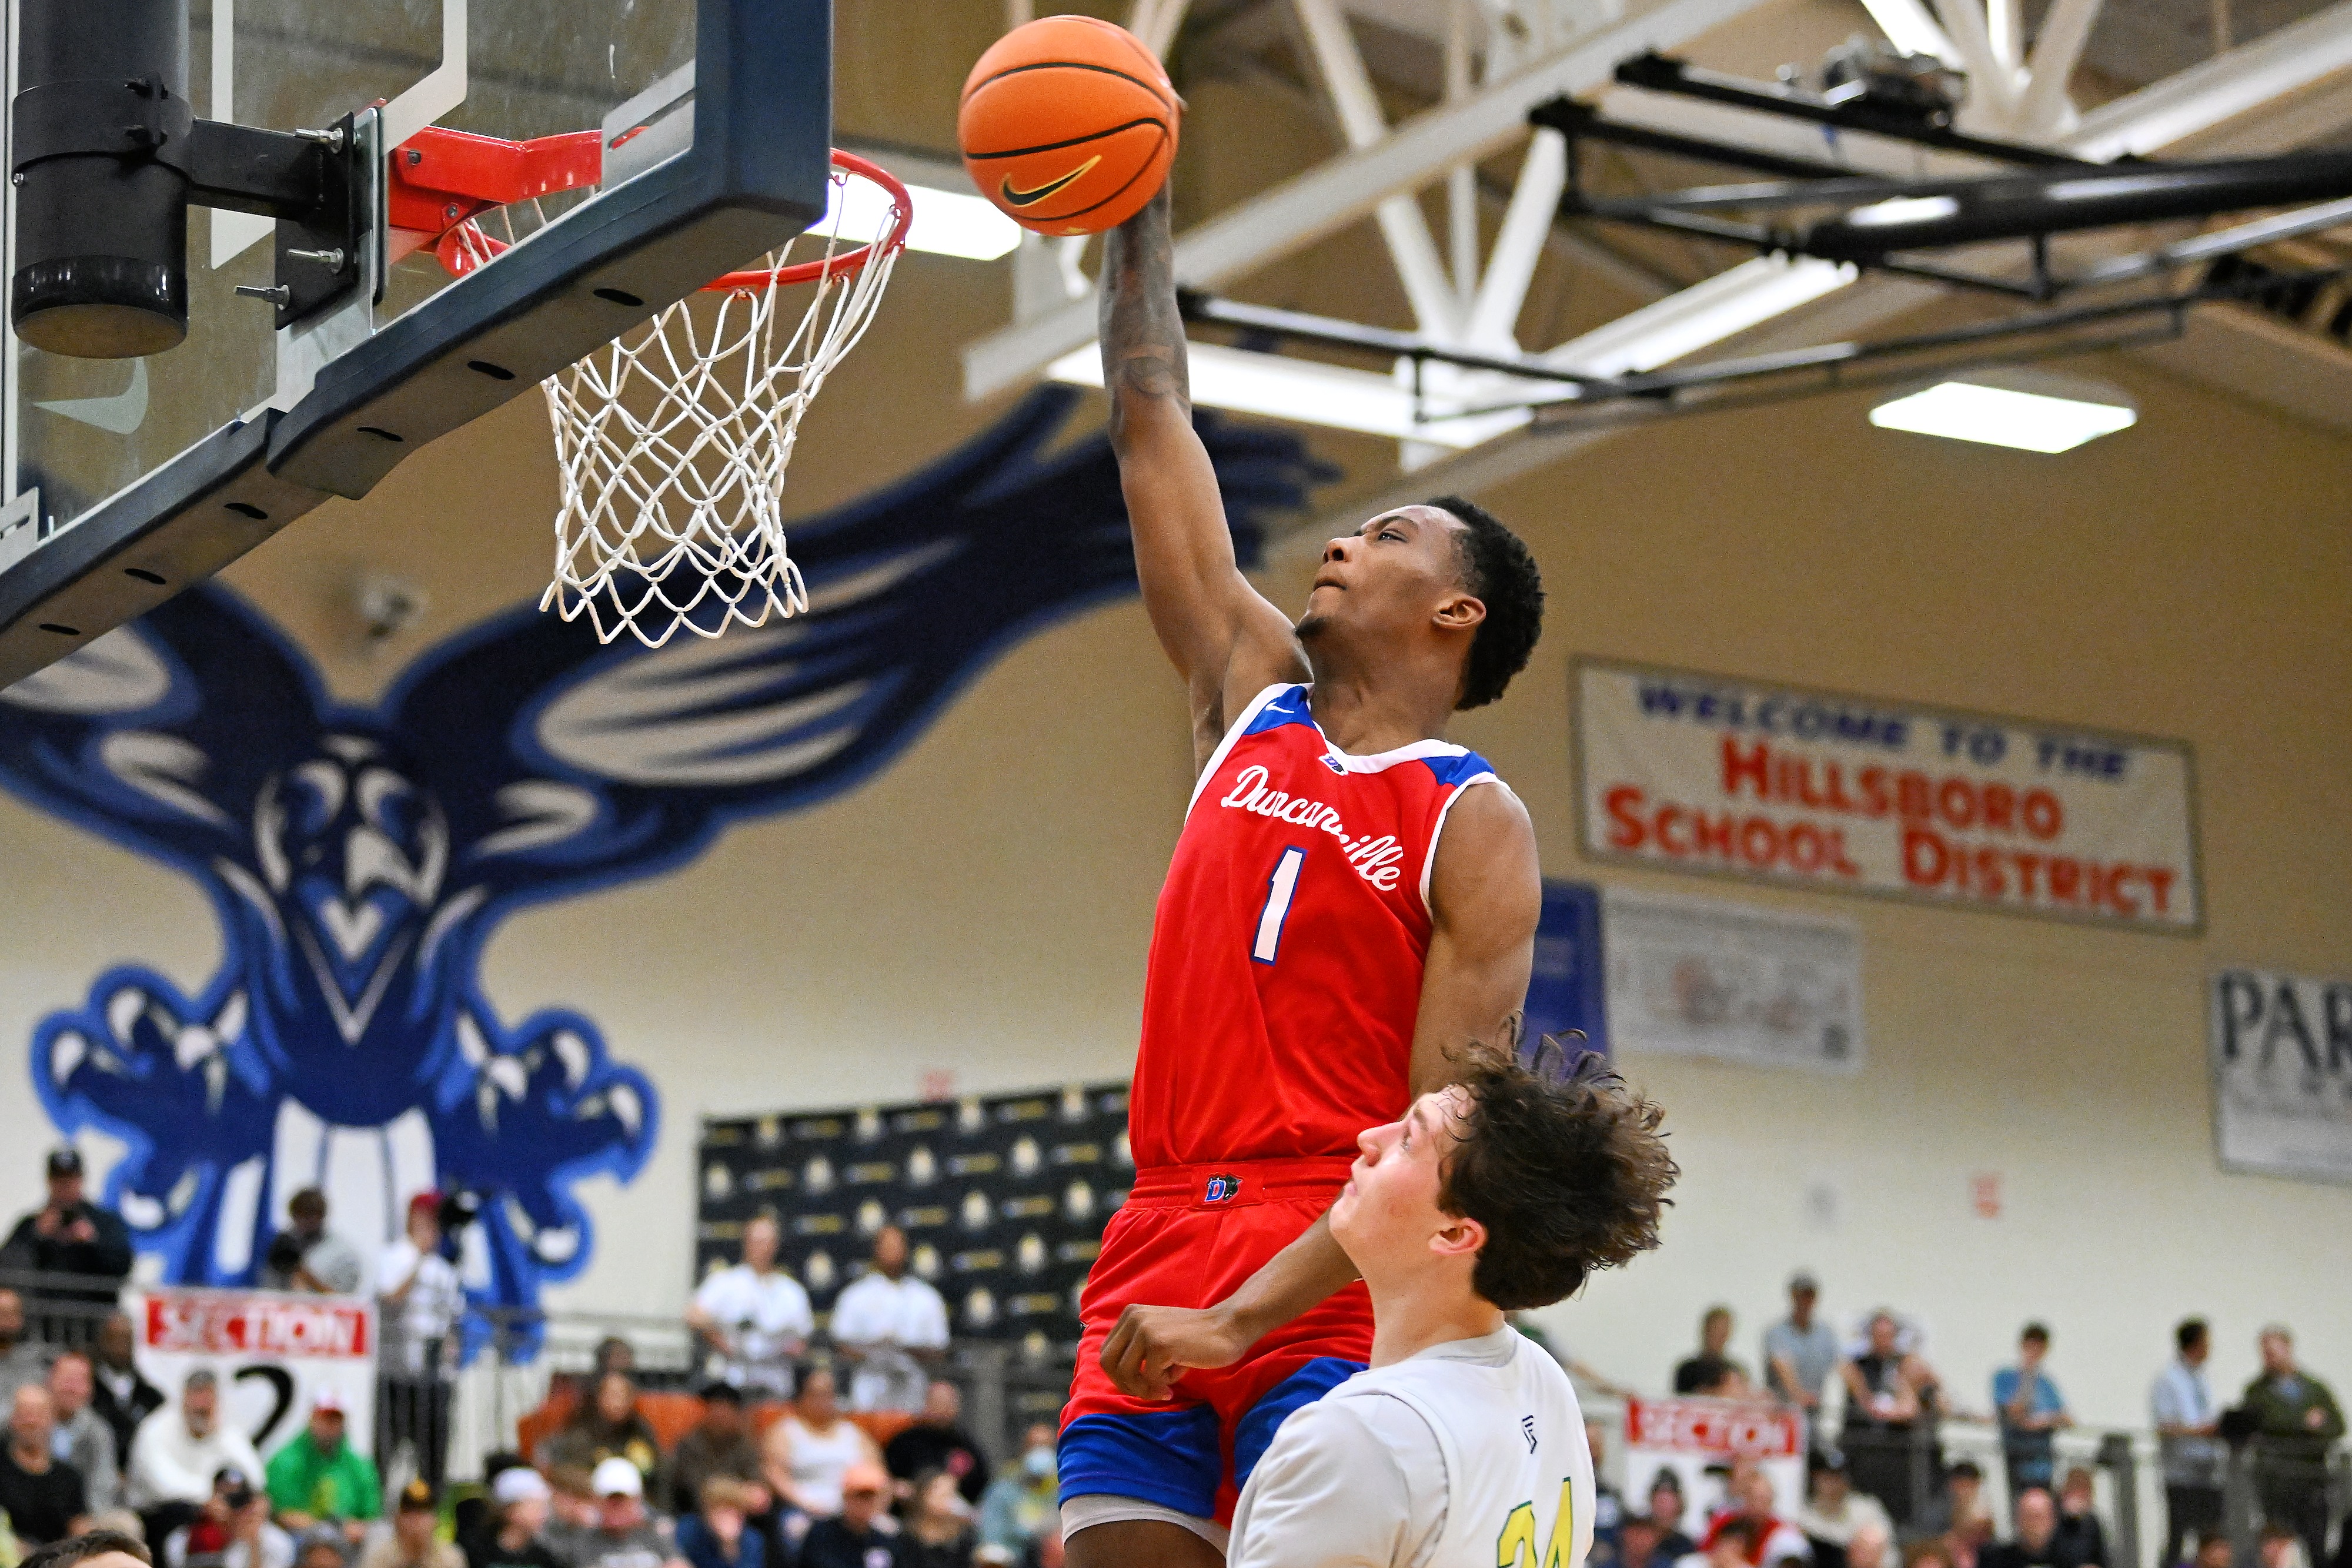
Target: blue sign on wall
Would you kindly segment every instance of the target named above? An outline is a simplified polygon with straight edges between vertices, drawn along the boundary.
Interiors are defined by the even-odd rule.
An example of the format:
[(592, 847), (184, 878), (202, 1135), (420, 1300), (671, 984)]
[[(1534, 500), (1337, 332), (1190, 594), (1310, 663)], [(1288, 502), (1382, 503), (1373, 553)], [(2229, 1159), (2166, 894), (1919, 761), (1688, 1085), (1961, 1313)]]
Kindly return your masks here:
[(1522, 1038), (1532, 1043), (1549, 1034), (1566, 1038), (1570, 1030), (1584, 1035), (1586, 1049), (1607, 1052), (1601, 904), (1598, 888), (1585, 883), (1546, 878)]

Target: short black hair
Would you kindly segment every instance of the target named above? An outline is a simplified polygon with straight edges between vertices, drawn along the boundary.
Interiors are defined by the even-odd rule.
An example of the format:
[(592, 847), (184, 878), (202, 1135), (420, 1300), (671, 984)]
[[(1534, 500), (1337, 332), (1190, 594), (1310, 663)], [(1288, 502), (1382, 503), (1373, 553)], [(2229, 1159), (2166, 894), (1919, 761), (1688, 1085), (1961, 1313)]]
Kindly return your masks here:
[(42, 1546), (24, 1556), (20, 1568), (67, 1568), (109, 1553), (122, 1552), (150, 1565), (154, 1562), (148, 1546), (137, 1537), (119, 1530), (97, 1529)]
[(1525, 543), (1491, 513), (1463, 497), (1446, 494), (1423, 504), (1447, 512), (1464, 526), (1460, 542), (1466, 587), (1484, 603), (1487, 615), (1474, 636), (1457, 709), (1474, 708), (1495, 702), (1527, 663), (1540, 635), (1544, 599), (1538, 567)]
[(2050, 1330), (2042, 1322), (2035, 1321), (2025, 1324), (2021, 1333), (2021, 1341), (2039, 1342), (2046, 1346), (2051, 1341)]
[(1438, 1204), (1444, 1212), (1478, 1220), (1488, 1231), (1474, 1267), (1472, 1284), (1477, 1296), (1508, 1312), (1548, 1305), (1577, 1291), (1593, 1269), (1622, 1264), (1656, 1245), (1665, 1192), (1679, 1174), (1658, 1129), (1664, 1114), (1656, 1104), (1631, 1092), (1599, 1052), (1585, 1051), (1571, 1066), (1557, 1043), (1548, 1040), (1528, 1065), (1509, 1048), (1472, 1044), (1456, 1065), (1469, 1105), (1454, 1125), (1455, 1142), (1447, 1155)]
[(2180, 1322), (2176, 1329), (2176, 1345), (2182, 1354), (2191, 1351), (2207, 1339), (2209, 1331), (2206, 1322), (2200, 1318), (2192, 1317)]

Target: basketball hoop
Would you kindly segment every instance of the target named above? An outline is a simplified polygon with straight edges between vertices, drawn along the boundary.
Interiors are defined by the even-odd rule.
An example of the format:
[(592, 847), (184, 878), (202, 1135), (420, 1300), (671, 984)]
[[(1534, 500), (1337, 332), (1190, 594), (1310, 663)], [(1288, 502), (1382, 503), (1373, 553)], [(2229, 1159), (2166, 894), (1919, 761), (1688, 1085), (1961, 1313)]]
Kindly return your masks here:
[[(835, 151), (829, 218), (751, 268), (729, 273), (545, 382), (561, 477), (553, 578), (540, 604), (571, 621), (585, 613), (604, 643), (630, 632), (648, 647), (660, 647), (680, 628), (715, 638), (731, 622), (753, 627), (807, 609), (805, 587), (787, 551), (782, 508), (782, 484), (806, 407), (870, 324), (912, 224), (912, 201), (900, 181), (865, 159)], [(461, 276), (509, 247), (469, 220), (448, 229), (433, 247), (447, 269)], [(878, 191), (884, 215), (874, 237), (860, 245), (843, 237), (855, 181)], [(804, 303), (784, 290), (810, 287)]]

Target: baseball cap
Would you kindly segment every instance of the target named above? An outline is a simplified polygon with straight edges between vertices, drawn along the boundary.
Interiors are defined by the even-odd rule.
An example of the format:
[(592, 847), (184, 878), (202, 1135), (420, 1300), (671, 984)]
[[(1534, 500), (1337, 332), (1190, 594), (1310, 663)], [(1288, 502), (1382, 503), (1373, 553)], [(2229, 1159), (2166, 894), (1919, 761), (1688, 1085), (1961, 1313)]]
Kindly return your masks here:
[(612, 1456), (600, 1462), (592, 1474), (591, 1488), (596, 1497), (604, 1498), (619, 1495), (640, 1498), (643, 1494), (643, 1478), (636, 1466), (625, 1458)]
[(410, 1199), (407, 1207), (409, 1213), (413, 1215), (420, 1211), (437, 1213), (442, 1201), (442, 1195), (436, 1190), (428, 1189), (418, 1193)]
[(400, 1491), (397, 1507), (404, 1511), (431, 1511), (438, 1509), (438, 1494), (431, 1484), (423, 1479), (412, 1479)]
[(310, 1407), (313, 1414), (320, 1413), (347, 1414), (347, 1407), (339, 1392), (331, 1387), (321, 1387), (314, 1393)]
[(84, 1168), (81, 1156), (77, 1150), (68, 1145), (53, 1150), (47, 1157), (47, 1175), (51, 1177), (79, 1176), (83, 1174)]
[(545, 1500), (552, 1494), (548, 1483), (537, 1470), (526, 1465), (502, 1470), (492, 1483), (491, 1496), (498, 1504), (506, 1505), (532, 1499)]

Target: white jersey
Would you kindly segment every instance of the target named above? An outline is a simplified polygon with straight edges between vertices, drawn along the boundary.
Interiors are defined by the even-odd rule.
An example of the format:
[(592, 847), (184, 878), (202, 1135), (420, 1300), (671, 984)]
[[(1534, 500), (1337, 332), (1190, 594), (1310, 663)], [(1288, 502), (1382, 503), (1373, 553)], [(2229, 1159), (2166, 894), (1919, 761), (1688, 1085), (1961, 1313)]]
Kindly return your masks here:
[(1495, 1334), (1440, 1344), (1399, 1363), (1360, 1374), (1288, 1416), (1253, 1470), (1234, 1511), (1227, 1568), (1581, 1568), (1591, 1542), (1596, 1489), (1581, 1415), (1569, 1379), (1550, 1356), (1507, 1326)]

